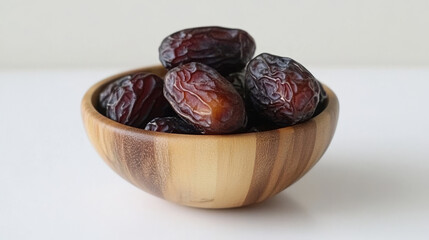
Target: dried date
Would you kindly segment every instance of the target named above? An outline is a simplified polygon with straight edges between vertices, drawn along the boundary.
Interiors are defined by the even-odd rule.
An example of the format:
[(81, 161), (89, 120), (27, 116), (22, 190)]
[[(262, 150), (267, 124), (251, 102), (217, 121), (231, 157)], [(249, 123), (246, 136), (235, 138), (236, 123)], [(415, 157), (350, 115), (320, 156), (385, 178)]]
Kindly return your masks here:
[(239, 71), (241, 72), (235, 72), (227, 75), (225, 78), (232, 83), (234, 87), (243, 99), (245, 99), (245, 95), (244, 80), (245, 72), (243, 71)]
[(191, 62), (199, 62), (209, 66), (215, 69), (220, 73), (224, 75), (242, 70), (246, 64), (252, 57), (255, 51), (256, 46), (252, 37), (245, 31), (238, 29), (233, 29), (218, 27), (200, 27), (181, 30), (166, 37), (162, 42), (159, 48), (159, 57), (161, 62), (166, 68), (170, 69), (179, 65)]
[(193, 62), (174, 68), (167, 73), (165, 77), (164, 94), (166, 98), (170, 103), (174, 110), (178, 113), (181, 118), (194, 125), (200, 131), (205, 134), (222, 134), (231, 133), (239, 130), (245, 126), (246, 122), (246, 116), (244, 103), (242, 99), (231, 83), (212, 68), (200, 63)]
[(160, 132), (172, 133), (193, 134), (198, 134), (199, 132), (191, 125), (181, 119), (177, 117), (163, 117), (159, 118), (156, 118), (152, 120), (148, 123), (144, 129), (146, 130)]
[(265, 53), (263, 53), (251, 60), (247, 66), (245, 80), (247, 92), (251, 102), (257, 113), (279, 125), (283, 126), (292, 125), (306, 120), (312, 117), (319, 102), (321, 88), (313, 75), (299, 63), (290, 58), (277, 56)]
[(122, 82), (132, 79), (130, 75), (127, 75), (112, 82), (105, 87), (101, 92), (99, 96), (99, 109), (101, 113), (105, 115), (106, 113), (107, 103), (112, 92), (122, 84)]
[[(171, 108), (168, 102), (163, 95), (163, 80), (154, 74), (142, 72), (121, 78), (118, 82), (108, 86), (99, 97), (105, 102), (106, 110), (106, 116), (113, 120), (126, 125), (143, 128), (148, 121), (156, 117), (160, 117), (165, 116), (171, 112)], [(102, 101), (99, 105), (103, 105)], [(107, 93), (111, 90), (110, 94)]]
[(319, 114), (324, 110), (327, 105), (328, 99), (326, 91), (324, 89), (322, 84), (318, 81), (317, 82), (318, 84), (320, 89), (319, 100), (319, 102), (313, 115), (314, 116), (318, 115)]

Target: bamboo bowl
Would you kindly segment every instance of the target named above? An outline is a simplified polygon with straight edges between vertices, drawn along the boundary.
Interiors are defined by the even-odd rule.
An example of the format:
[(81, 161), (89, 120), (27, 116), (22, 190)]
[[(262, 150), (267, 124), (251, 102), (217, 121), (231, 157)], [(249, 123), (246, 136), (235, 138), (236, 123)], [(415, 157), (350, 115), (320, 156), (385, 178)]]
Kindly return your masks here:
[(306, 122), (292, 126), (264, 132), (224, 135), (190, 135), (152, 132), (124, 125), (109, 119), (98, 112), (96, 108), (100, 90), (108, 83), (122, 76), (140, 71), (149, 71), (164, 77), (165, 71), (160, 65), (128, 71), (108, 78), (92, 86), (84, 95), (81, 106), (83, 121), (88, 137), (97, 151), (108, 165), (119, 175), (142, 190), (169, 201), (188, 206), (203, 208), (226, 208), (239, 207), (261, 202), (280, 192), (295, 182), (309, 171), (317, 162), (326, 150), (333, 137), (337, 123), (339, 108), (338, 99), (332, 90), (325, 86), (329, 101), (327, 106), (320, 114)]

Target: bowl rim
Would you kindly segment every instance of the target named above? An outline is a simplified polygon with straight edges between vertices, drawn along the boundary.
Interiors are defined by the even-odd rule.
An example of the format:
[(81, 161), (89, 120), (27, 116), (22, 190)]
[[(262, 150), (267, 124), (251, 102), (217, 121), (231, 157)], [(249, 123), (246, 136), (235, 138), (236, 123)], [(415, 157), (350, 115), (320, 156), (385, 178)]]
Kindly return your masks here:
[(108, 126), (122, 132), (126, 132), (130, 134), (139, 135), (147, 135), (155, 137), (176, 137), (187, 138), (187, 137), (208, 139), (209, 138), (226, 138), (237, 137), (254, 136), (264, 134), (269, 134), (275, 132), (288, 132), (293, 131), (294, 128), (304, 128), (312, 122), (326, 117), (333, 108), (338, 99), (336, 95), (329, 87), (322, 83), (328, 97), (328, 101), (324, 109), (317, 115), (303, 122), (293, 125), (270, 130), (257, 132), (249, 132), (241, 133), (202, 135), (190, 134), (168, 133), (151, 131), (138, 128), (119, 123), (105, 116), (98, 111), (94, 105), (94, 101), (98, 100), (98, 97), (96, 98), (95, 94), (100, 92), (102, 87), (106, 86), (110, 82), (126, 75), (132, 74), (143, 71), (151, 72), (156, 71), (154, 72), (164, 71), (163, 66), (161, 65), (150, 65), (152, 66), (142, 67), (118, 73), (101, 80), (92, 85), (85, 93), (81, 102), (81, 108), (82, 116), (86, 116), (97, 122), (97, 124), (107, 125)]

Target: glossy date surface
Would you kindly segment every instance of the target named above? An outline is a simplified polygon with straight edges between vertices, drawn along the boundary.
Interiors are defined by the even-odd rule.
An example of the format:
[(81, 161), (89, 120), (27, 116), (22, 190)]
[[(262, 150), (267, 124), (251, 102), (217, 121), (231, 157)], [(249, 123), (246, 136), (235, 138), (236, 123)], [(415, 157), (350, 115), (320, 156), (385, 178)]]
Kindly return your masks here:
[(170, 103), (173, 108), (183, 119), (192, 124), (200, 131), (204, 134), (223, 134), (236, 132), (244, 127), (246, 123), (246, 115), (244, 103), (241, 97), (232, 84), (212, 68), (200, 63), (193, 62), (174, 68), (167, 73), (165, 77), (164, 94), (166, 98)]
[(150, 73), (141, 72), (121, 78), (107, 86), (100, 95), (100, 107), (105, 106), (105, 112), (106, 116), (113, 120), (126, 125), (143, 128), (148, 121), (156, 117), (161, 117), (171, 112), (171, 108), (168, 102), (163, 95), (163, 80), (159, 77)]
[(314, 76), (303, 66), (291, 58), (277, 56), (265, 53), (259, 55), (250, 61), (246, 69), (245, 83), (248, 96), (256, 112), (271, 121), (281, 126), (287, 126), (302, 122), (312, 117), (319, 102), (320, 94), (320, 86)]
[(209, 66), (215, 69), (222, 74), (226, 74), (239, 71), (243, 69), (248, 61), (252, 58), (256, 48), (253, 38), (245, 31), (238, 29), (233, 29), (218, 27), (201, 27), (197, 28), (192, 28), (179, 31), (170, 35), (163, 40), (159, 48), (159, 58), (164, 67), (170, 69), (179, 65), (191, 62), (199, 62)]
[(160, 132), (171, 133), (192, 134), (198, 134), (199, 132), (191, 125), (181, 119), (177, 117), (162, 117), (160, 118), (156, 118), (148, 122), (144, 129), (146, 130)]
[(106, 115), (106, 110), (108, 101), (111, 94), (113, 92), (120, 86), (121, 86), (122, 82), (126, 81), (131, 79), (131, 76), (129, 75), (122, 77), (108, 84), (101, 92), (99, 96), (99, 108), (102, 114)]
[(319, 114), (324, 110), (328, 103), (328, 97), (326, 92), (323, 87), (322, 83), (319, 81), (317, 81), (318, 84), (320, 88), (319, 101), (319, 102), (313, 115), (313, 117)]
[(225, 77), (228, 81), (230, 81), (236, 90), (244, 100), (245, 98), (245, 93), (244, 82), (245, 72), (243, 71), (239, 71), (241, 72), (236, 72), (229, 74)]

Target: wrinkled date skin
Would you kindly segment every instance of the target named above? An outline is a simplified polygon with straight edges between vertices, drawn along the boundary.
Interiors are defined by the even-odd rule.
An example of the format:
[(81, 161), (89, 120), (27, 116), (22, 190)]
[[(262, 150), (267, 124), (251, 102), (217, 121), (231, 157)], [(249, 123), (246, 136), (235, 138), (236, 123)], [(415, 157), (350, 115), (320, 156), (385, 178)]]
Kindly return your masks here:
[(319, 102), (320, 92), (320, 87), (317, 81), (313, 75), (299, 63), (290, 58), (277, 56), (265, 53), (259, 55), (250, 61), (247, 67), (245, 76), (246, 90), (253, 105), (258, 114), (260, 114), (266, 118), (281, 126), (286, 126), (295, 124), (311, 118)]
[(328, 103), (328, 98), (327, 94), (322, 85), (320, 82), (321, 81), (317, 81), (318, 84), (320, 89), (319, 102), (313, 115), (313, 117), (321, 113), (326, 107)]
[(238, 92), (243, 99), (243, 100), (245, 99), (245, 95), (244, 80), (245, 72), (243, 71), (239, 71), (241, 72), (235, 72), (227, 75), (225, 78), (232, 83), (237, 92)]
[(160, 132), (171, 133), (192, 134), (198, 134), (199, 132), (191, 125), (187, 123), (181, 119), (177, 117), (162, 117), (160, 118), (156, 118), (152, 120), (148, 123), (144, 129), (146, 130)]
[(102, 114), (106, 115), (106, 110), (108, 101), (111, 94), (114, 91), (120, 86), (121, 86), (122, 82), (132, 79), (130, 75), (128, 75), (114, 81), (106, 86), (100, 94), (99, 97), (99, 109)]
[(244, 127), (246, 123), (246, 116), (244, 103), (240, 96), (231, 83), (212, 68), (200, 63), (193, 62), (174, 68), (167, 73), (165, 77), (164, 94), (176, 112), (184, 119), (193, 125), (204, 134), (223, 134), (236, 132)]
[(252, 57), (255, 51), (256, 46), (252, 37), (245, 31), (238, 29), (231, 29), (219, 27), (200, 27), (198, 28), (192, 28), (179, 31), (170, 35), (163, 40), (159, 48), (159, 57), (162, 64), (168, 69), (170, 69), (179, 65), (191, 62), (199, 62), (209, 66), (215, 69), (220, 73), (224, 75), (242, 70), (246, 64)]
[(113, 120), (126, 125), (143, 128), (148, 121), (156, 117), (161, 117), (171, 113), (171, 108), (168, 102), (163, 95), (163, 80), (154, 74), (141, 72), (120, 79), (108, 86), (106, 88), (100, 95), (100, 105), (102, 108), (104, 103), (106, 110), (106, 116)]

